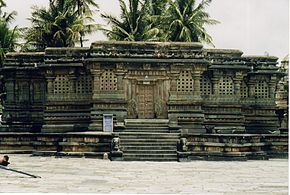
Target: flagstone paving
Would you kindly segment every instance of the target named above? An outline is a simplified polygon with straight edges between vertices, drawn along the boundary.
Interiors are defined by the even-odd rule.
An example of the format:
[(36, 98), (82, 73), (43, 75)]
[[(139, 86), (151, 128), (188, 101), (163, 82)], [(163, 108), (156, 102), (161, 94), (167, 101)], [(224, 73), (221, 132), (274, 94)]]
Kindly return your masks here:
[(44, 157), (31, 157), (28, 155), (9, 155), (11, 164), (9, 167), (36, 175), (41, 176), (41, 178), (31, 178), (27, 176), (12, 172), (0, 169), (0, 192), (9, 193), (13, 192), (24, 193), (35, 192), (42, 193), (46, 192), (75, 193), (111, 193), (118, 194), (141, 193), (145, 194), (149, 193), (168, 194), (186, 193), (191, 194), (279, 194), (288, 194), (288, 159), (274, 159), (266, 161), (226, 162), (228, 161), (197, 161), (178, 163), (180, 162), (122, 162), (85, 158), (66, 158)]

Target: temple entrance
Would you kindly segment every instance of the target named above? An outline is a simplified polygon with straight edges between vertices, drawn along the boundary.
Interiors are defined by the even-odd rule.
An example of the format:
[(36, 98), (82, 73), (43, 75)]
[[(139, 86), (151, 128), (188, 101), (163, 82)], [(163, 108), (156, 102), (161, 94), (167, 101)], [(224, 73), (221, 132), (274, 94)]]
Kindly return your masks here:
[(152, 85), (139, 85), (138, 88), (138, 118), (148, 119), (153, 118), (154, 118), (154, 86)]

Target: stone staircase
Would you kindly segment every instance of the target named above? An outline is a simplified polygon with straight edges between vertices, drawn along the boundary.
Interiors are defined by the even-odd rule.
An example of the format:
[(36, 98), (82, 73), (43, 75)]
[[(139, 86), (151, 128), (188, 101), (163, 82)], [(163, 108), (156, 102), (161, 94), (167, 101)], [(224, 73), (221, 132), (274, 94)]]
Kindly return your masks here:
[(177, 143), (179, 139), (180, 135), (179, 133), (170, 133), (168, 127), (168, 120), (162, 119), (137, 119), (133, 120), (125, 120), (126, 129), (119, 134), (120, 140), (120, 147), (123, 152), (123, 156), (125, 161), (177, 161)]

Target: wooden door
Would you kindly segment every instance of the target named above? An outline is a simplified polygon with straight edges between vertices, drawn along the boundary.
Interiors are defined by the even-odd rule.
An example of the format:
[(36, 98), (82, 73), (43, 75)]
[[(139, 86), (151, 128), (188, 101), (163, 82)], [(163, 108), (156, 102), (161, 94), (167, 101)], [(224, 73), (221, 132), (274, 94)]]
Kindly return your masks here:
[(138, 90), (138, 118), (148, 119), (150, 118), (154, 118), (154, 86), (152, 85), (139, 85)]

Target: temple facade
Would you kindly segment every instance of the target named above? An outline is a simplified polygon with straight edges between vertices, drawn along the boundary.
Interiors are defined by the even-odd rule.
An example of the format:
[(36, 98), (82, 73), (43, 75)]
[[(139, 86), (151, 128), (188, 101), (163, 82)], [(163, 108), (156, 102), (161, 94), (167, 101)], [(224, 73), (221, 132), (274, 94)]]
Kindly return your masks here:
[(95, 42), (88, 48), (47, 48), (45, 52), (21, 53), (8, 53), (2, 71), (5, 82), (6, 96), (3, 109), (2, 124), (6, 131), (31, 132), (64, 132), (103, 131), (103, 114), (112, 114), (114, 130), (121, 131), (127, 128), (128, 121), (144, 119), (157, 119), (167, 121), (169, 129), (177, 129), (182, 132), (193, 133), (266, 133), (277, 130), (279, 122), (276, 112), (277, 106), (275, 100), (278, 81), (286, 74), (278, 70), (277, 63), (278, 58), (271, 56), (244, 56), (240, 50), (218, 49), (204, 49), (200, 43), (165, 43), (143, 42)]

